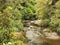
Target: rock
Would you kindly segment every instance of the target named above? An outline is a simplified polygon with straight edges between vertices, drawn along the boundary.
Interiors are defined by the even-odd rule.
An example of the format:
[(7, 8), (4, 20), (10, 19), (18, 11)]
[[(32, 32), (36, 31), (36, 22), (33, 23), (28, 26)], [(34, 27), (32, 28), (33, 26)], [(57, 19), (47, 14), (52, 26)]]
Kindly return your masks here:
[(38, 28), (34, 26), (30, 26), (26, 32), (26, 36), (30, 41), (29, 40), (28, 45), (38, 45), (43, 44), (43, 41), (39, 41), (36, 37), (39, 37), (40, 35), (40, 33), (36, 30), (40, 30)]
[(31, 24), (32, 25), (37, 26), (41, 26), (39, 25), (41, 21), (42, 20), (35, 20), (30, 22)]
[(38, 24), (42, 21), (40, 20), (33, 20), (35, 21), (31, 21), (31, 23)]
[(29, 20), (25, 20), (23, 21), (24, 27), (28, 27), (32, 25), (35, 26), (40, 26), (40, 24), (41, 20), (31, 20), (33, 21)]
[(24, 27), (29, 27), (30, 25), (30, 20), (24, 20), (23, 23)]
[[(48, 32), (45, 28), (45, 31), (44, 29), (42, 33), (38, 32), (41, 30), (37, 28), (39, 27), (31, 26), (27, 28), (29, 29), (26, 31), (26, 37), (31, 41), (27, 42), (30, 44), (27, 45), (35, 45), (35, 44), (37, 45), (41, 44), (42, 45), (44, 43), (50, 44), (51, 45), (60, 45), (60, 36), (57, 36), (59, 35), (55, 32)], [(44, 45), (45, 45), (46, 44), (44, 44)]]
[(39, 37), (38, 39), (37, 37), (38, 41), (39, 39), (40, 38), (40, 40), (40, 41), (43, 40), (43, 42), (49, 43), (51, 45), (60, 45), (60, 36), (57, 36), (59, 35), (55, 32), (49, 32), (51, 33), (47, 32), (44, 32), (45, 37), (43, 37), (41, 38)]
[[(47, 32), (47, 29), (43, 29), (45, 28), (41, 29), (39, 23), (40, 25), (41, 20), (36, 20), (28, 22), (32, 25), (29, 25), (29, 26), (26, 32), (26, 37), (30, 40), (28, 45), (36, 45), (34, 44), (39, 45), (45, 45), (45, 44), (50, 45), (60, 45), (60, 36), (55, 32), (49, 32), (49, 29)], [(41, 34), (41, 32), (42, 32), (42, 33)], [(43, 43), (44, 43), (44, 44), (43, 44)]]
[(55, 32), (49, 32), (51, 33), (47, 32), (43, 33), (45, 34), (46, 38), (58, 40), (56, 39), (60, 39), (60, 35), (59, 37), (58, 34)]
[(34, 38), (38, 36), (38, 34), (34, 32), (36, 32), (36, 28), (35, 30), (34, 26), (30, 26), (26, 32), (26, 38), (27, 36), (29, 40), (34, 40)]

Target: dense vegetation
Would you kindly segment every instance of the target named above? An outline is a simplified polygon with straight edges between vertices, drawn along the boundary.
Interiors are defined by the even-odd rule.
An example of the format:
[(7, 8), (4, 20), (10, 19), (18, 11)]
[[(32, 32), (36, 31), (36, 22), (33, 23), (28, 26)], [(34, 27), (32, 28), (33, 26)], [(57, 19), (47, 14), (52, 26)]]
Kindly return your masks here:
[[(13, 43), (16, 43), (11, 41), (13, 41), (12, 37), (12, 33), (15, 32), (19, 32), (25, 29), (24, 28), (22, 21), (23, 23), (23, 20), (34, 20), (38, 19), (42, 20), (40, 24), (39, 23), (40, 27), (41, 27), (45, 28), (50, 31), (54, 31), (58, 33), (59, 35), (60, 31), (60, 3), (59, 5), (60, 1), (60, 0), (0, 0), (0, 45), (2, 45), (2, 43), (12, 42), (13, 44), (11, 45), (16, 45)], [(24, 35), (22, 38), (23, 39), (25, 39)], [(9, 45), (8, 43), (7, 45)], [(20, 45), (19, 43), (18, 45)], [(24, 44), (23, 43), (23, 45), (24, 45)]]
[(60, 28), (59, 30), (60, 26), (60, 22), (59, 24), (60, 20), (60, 16), (59, 12), (60, 8), (59, 4), (60, 0), (59, 1), (57, 0), (48, 0), (42, 1), (44, 0), (38, 0), (36, 5), (37, 7), (36, 6), (36, 11), (38, 19), (39, 19), (43, 20), (41, 21), (41, 25), (39, 25), (47, 29), (48, 30), (59, 32), (60, 32)]

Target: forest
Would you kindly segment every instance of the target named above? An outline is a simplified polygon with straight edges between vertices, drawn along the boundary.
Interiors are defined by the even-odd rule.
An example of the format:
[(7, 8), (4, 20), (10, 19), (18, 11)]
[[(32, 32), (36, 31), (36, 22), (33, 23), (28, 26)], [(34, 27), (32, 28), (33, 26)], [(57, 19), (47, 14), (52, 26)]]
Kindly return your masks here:
[(60, 0), (0, 0), (0, 45), (60, 45)]

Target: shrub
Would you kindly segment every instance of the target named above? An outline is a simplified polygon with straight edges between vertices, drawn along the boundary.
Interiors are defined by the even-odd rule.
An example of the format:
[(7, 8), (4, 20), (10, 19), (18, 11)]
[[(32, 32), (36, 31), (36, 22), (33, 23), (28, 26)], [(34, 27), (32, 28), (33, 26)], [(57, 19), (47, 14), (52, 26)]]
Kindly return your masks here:
[[(2, 43), (2, 42), (7, 42), (10, 41), (11, 38), (11, 36), (10, 36), (11, 32), (14, 32), (15, 31), (16, 32), (17, 31), (23, 30), (23, 24), (22, 24), (22, 20), (21, 20), (22, 19), (22, 16), (19, 10), (16, 8), (16, 5), (15, 5), (15, 7), (11, 6), (11, 5), (7, 5), (7, 2), (5, 2), (6, 4), (5, 8), (0, 10), (0, 43)], [(11, 2), (10, 2), (11, 3)], [(16, 4), (16, 3), (15, 4)], [(2, 5), (2, 4), (1, 5)]]
[[(52, 31), (60, 32), (59, 26), (60, 28), (60, 22), (59, 24), (60, 20), (60, 12), (59, 14), (60, 10), (60, 4), (59, 6), (60, 0), (43, 0), (45, 1), (41, 0), (37, 0), (39, 1), (35, 1), (37, 2), (36, 7), (36, 12), (38, 19), (43, 20), (40, 22), (42, 22), (41, 26), (43, 24), (44, 25), (43, 28), (45, 26), (45, 28), (50, 28), (51, 32)], [(46, 27), (47, 24), (49, 26)], [(46, 21), (47, 18), (48, 21)]]

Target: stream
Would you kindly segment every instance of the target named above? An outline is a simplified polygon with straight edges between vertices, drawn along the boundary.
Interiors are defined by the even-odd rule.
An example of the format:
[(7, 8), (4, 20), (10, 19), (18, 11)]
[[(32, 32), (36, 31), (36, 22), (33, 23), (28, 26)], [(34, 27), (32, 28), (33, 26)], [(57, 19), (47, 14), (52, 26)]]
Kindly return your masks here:
[(26, 34), (26, 36), (28, 39), (29, 40), (28, 45), (60, 45), (60, 36), (58, 36), (56, 32), (50, 32), (50, 33), (45, 29), (42, 30), (40, 26), (39, 28), (39, 22), (40, 24), (41, 20), (36, 20), (32, 21), (28, 21), (24, 23), (26, 24), (23, 26), (27, 27)]

